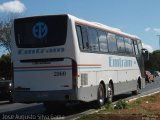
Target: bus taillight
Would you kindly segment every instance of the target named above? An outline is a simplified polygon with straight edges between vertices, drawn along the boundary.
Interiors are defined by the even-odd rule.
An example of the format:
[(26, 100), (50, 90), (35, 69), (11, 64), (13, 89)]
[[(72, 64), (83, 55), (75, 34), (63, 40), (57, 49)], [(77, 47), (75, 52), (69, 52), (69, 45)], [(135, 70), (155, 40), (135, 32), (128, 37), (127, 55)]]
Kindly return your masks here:
[(77, 77), (79, 76), (78, 73), (77, 63), (73, 60), (72, 61), (72, 84), (73, 88), (76, 88), (77, 86)]

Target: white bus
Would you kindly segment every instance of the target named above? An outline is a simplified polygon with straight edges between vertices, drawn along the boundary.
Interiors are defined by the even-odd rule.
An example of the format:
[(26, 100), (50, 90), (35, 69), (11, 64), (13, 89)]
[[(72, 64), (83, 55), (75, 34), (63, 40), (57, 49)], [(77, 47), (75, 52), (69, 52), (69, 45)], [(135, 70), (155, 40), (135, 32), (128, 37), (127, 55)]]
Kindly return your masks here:
[(143, 88), (145, 84), (144, 75), (144, 56), (147, 56), (148, 52), (146, 51), (146, 55), (143, 55), (142, 44), (138, 37), (125, 33), (118, 29), (114, 28), (98, 23), (90, 22), (67, 14), (65, 15), (58, 15), (38, 16), (15, 19), (12, 32), (12, 56), (14, 79), (14, 101), (23, 103), (38, 102), (43, 102), (47, 108), (51, 107), (53, 105), (58, 105), (72, 101), (81, 101), (85, 102), (96, 101), (98, 107), (105, 104), (105, 99), (112, 100), (113, 96), (116, 95), (131, 91), (135, 94), (138, 94), (139, 89)]

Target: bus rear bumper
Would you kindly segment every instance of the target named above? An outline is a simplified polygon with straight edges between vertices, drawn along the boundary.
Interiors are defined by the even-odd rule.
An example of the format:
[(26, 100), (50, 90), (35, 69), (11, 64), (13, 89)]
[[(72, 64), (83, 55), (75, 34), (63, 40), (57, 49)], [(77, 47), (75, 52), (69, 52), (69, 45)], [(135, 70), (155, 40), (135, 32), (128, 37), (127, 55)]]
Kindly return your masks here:
[(77, 90), (57, 90), (55, 91), (14, 91), (13, 96), (13, 98), (14, 102), (25, 103), (40, 102), (56, 101), (60, 101), (65, 102), (77, 100), (76, 91)]

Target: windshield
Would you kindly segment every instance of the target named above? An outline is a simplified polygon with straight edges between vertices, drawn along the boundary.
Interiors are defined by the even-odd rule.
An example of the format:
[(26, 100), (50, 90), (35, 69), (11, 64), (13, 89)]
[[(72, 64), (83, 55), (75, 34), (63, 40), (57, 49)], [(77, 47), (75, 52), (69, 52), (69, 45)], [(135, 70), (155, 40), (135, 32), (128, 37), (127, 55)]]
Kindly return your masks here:
[(15, 35), (16, 43), (19, 48), (31, 48), (44, 47), (57, 46), (64, 45), (66, 40), (67, 28), (67, 15), (59, 15), (55, 16), (48, 16), (34, 17), (17, 19), (14, 21), (15, 31)]

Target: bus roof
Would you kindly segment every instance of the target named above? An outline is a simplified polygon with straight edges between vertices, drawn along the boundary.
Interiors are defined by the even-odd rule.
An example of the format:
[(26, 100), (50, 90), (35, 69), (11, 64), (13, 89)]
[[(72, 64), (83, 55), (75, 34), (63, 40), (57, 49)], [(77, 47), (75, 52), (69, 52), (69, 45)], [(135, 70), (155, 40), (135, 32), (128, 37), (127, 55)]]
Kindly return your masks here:
[(86, 20), (82, 19), (79, 18), (72, 15), (68, 14), (69, 18), (73, 19), (76, 23), (79, 23), (83, 25), (86, 25), (101, 29), (105, 30), (109, 32), (115, 33), (120, 35), (125, 36), (132, 39), (140, 39), (138, 36), (129, 34), (122, 31), (118, 28), (116, 28), (109, 26), (96, 22), (90, 22)]
[[(122, 31), (118, 28), (116, 28), (109, 26), (96, 22), (91, 22), (77, 17), (69, 14), (56, 14), (54, 15), (44, 15), (47, 16), (53, 16), (66, 15), (76, 23), (78, 24), (79, 22), (79, 24), (91, 26), (97, 28), (110, 32), (124, 36), (130, 38), (134, 40), (135, 39), (140, 39), (138, 36), (129, 34)], [(36, 17), (34, 18), (38, 17), (42, 17), (40, 16), (31, 16), (29, 17), (24, 17), (27, 18), (33, 18)], [(19, 19), (24, 19), (22, 18), (16, 18)]]

